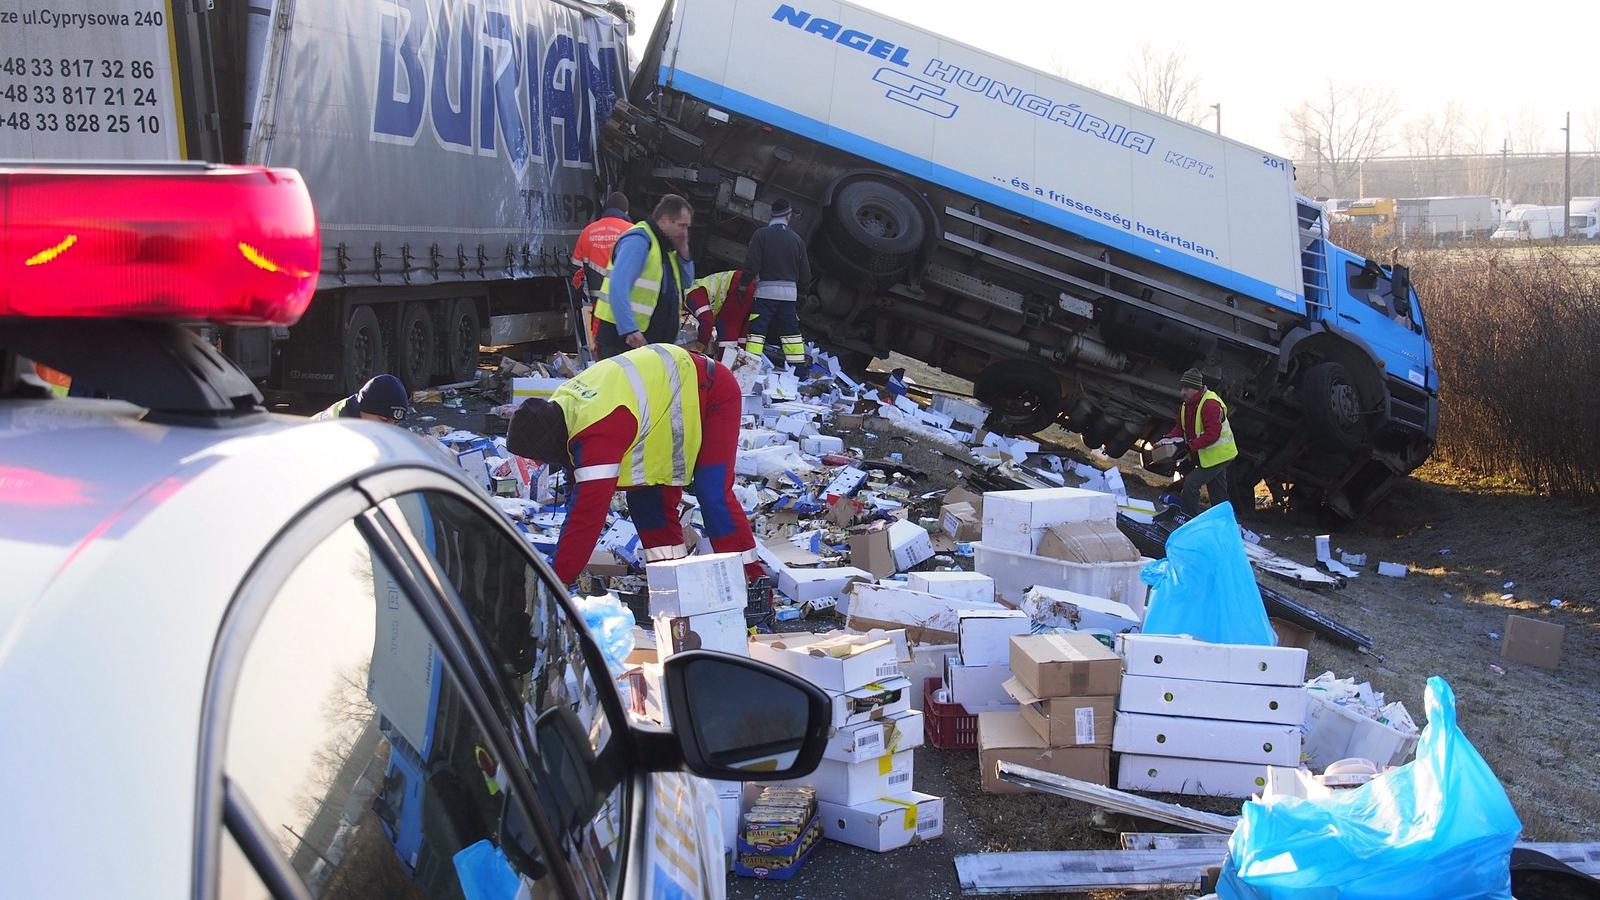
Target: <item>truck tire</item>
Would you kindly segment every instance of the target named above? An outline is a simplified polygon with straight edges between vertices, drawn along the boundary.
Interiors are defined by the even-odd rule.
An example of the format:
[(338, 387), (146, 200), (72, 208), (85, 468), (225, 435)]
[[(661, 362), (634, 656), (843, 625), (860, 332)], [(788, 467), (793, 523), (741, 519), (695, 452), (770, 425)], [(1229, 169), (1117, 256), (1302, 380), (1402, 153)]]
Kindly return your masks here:
[(1062, 398), (1059, 380), (1050, 370), (1041, 364), (1022, 359), (1008, 359), (992, 364), (979, 375), (974, 388), (975, 397), (992, 409), (985, 425), (991, 431), (1007, 435), (1022, 435), (1035, 433), (1054, 423), (1059, 415)]
[(370, 306), (362, 305), (354, 308), (344, 330), (341, 345), (341, 353), (343, 377), (343, 393), (352, 394), (373, 377), (386, 371), (388, 367), (388, 353), (378, 318)]
[(849, 183), (837, 193), (831, 207), (832, 222), (839, 236), (867, 253), (909, 259), (921, 246), (926, 235), (926, 224), (915, 202), (899, 189), (887, 183), (868, 179)]
[(450, 307), (444, 323), (442, 338), (442, 367), (449, 382), (465, 381), (472, 378), (477, 367), (480, 349), (481, 325), (476, 303), (473, 299), (457, 299)]
[(1303, 414), (1313, 435), (1342, 449), (1349, 450), (1358, 449), (1366, 443), (1368, 437), (1367, 416), (1363, 413), (1364, 405), (1359, 389), (1342, 364), (1335, 362), (1323, 362), (1309, 368), (1301, 379), (1300, 394)]
[(435, 367), (435, 329), (428, 302), (407, 303), (402, 308), (396, 333), (396, 374), (409, 390), (413, 390), (426, 386), (431, 382)]

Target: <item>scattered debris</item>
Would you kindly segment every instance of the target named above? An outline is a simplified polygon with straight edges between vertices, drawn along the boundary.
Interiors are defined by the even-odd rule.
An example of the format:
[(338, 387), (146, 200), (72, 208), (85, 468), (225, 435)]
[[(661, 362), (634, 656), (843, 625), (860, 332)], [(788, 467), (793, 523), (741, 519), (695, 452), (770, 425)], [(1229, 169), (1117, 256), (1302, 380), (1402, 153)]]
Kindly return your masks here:
[(1379, 562), (1377, 570), (1377, 574), (1388, 577), (1403, 578), (1408, 574), (1409, 568), (1405, 564), (1390, 562)]

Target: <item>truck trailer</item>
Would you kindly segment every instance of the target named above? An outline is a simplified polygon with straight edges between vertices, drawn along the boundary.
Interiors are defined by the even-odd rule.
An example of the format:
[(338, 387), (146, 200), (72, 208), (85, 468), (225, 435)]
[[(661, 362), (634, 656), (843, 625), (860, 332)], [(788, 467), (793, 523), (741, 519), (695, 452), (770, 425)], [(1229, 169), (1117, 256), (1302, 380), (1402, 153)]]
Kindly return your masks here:
[(1197, 365), (1226, 401), (1241, 450), (1229, 487), (1241, 501), (1261, 482), (1355, 517), (1430, 455), (1438, 422), (1438, 380), (1423, 314), (1406, 269), (1357, 256), (1328, 241), (1323, 207), (1297, 194), (1289, 161), (849, 3), (758, 0), (678, 0), (668, 5), (602, 143), (641, 198), (679, 192), (695, 204), (694, 254), (704, 272), (740, 265), (749, 236), (780, 197), (798, 209), (792, 225), (809, 243), (816, 279), (801, 289), (804, 331), (857, 370), (895, 350), (972, 381), (996, 431), (1027, 434), (1058, 423), (1115, 458), (1162, 435), (1176, 418), (1179, 373)]
[(311, 188), (324, 247), (317, 296), (300, 322), (286, 329), (228, 328), (216, 335), (227, 354), (267, 387), (319, 396), (350, 393), (377, 372), (394, 372), (412, 389), (471, 378), (481, 345), (573, 336), (575, 323), (565, 277), (578, 233), (596, 216), (602, 181), (597, 136), (626, 80), (626, 25), (599, 6), (561, 0), (514, 0), (490, 5), (464, 0), (275, 0), (208, 4), (81, 0), (68, 12), (42, 8), (23, 11), (4, 27), (6, 90), (0, 98), (0, 160), (194, 160), (296, 168)]
[(1395, 201), (1395, 227), (1402, 242), (1444, 245), (1466, 241), (1486, 239), (1499, 225), (1504, 214), (1500, 199), (1487, 196), (1451, 196), (1445, 197), (1401, 198)]

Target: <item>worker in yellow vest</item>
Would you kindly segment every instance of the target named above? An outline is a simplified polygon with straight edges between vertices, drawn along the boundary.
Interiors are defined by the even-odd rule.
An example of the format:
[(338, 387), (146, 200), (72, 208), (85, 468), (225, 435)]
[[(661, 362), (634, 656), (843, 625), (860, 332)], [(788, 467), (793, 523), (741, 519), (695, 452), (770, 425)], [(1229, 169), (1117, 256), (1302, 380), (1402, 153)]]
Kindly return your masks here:
[(1176, 425), (1164, 438), (1163, 443), (1185, 442), (1197, 466), (1185, 475), (1181, 491), (1181, 505), (1184, 513), (1192, 518), (1200, 512), (1200, 491), (1209, 485), (1208, 493), (1212, 504), (1227, 500), (1226, 475), (1227, 466), (1238, 454), (1238, 448), (1228, 418), (1226, 405), (1218, 395), (1206, 387), (1201, 370), (1191, 368), (1181, 375), (1179, 389), (1182, 400)]
[(670, 344), (651, 344), (596, 363), (557, 389), (549, 399), (530, 398), (515, 410), (507, 434), (507, 449), (516, 455), (568, 470), (574, 494), (557, 547), (553, 568), (563, 584), (573, 584), (589, 561), (605, 524), (614, 490), (627, 491), (629, 513), (650, 562), (687, 556), (678, 510), (684, 486), (691, 487), (700, 505), (707, 537), (715, 551), (743, 553), (748, 578), (764, 574), (754, 555), (755, 542), (747, 517), (733, 490), (742, 401), (739, 385), (728, 368), (707, 357)]
[(651, 343), (674, 343), (678, 333), (680, 312), (687, 292), (694, 280), (694, 269), (689, 250), (689, 232), (692, 221), (692, 208), (686, 199), (670, 193), (660, 200), (649, 218), (628, 228), (613, 245), (609, 273), (604, 279), (595, 300), (594, 315), (598, 321), (595, 334), (599, 357), (606, 358)]

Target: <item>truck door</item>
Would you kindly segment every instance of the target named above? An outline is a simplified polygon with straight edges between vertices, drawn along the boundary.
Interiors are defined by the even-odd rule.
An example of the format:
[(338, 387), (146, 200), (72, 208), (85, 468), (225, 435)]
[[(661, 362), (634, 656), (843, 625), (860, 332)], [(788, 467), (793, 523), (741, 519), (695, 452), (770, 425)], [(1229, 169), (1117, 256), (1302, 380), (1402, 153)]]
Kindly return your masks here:
[(1383, 362), (1386, 373), (1421, 387), (1431, 386), (1422, 313), (1412, 291), (1407, 298), (1395, 298), (1392, 274), (1374, 262), (1346, 256), (1330, 275), (1334, 288), (1337, 325), (1365, 341)]

